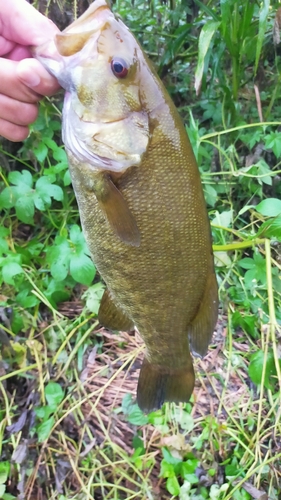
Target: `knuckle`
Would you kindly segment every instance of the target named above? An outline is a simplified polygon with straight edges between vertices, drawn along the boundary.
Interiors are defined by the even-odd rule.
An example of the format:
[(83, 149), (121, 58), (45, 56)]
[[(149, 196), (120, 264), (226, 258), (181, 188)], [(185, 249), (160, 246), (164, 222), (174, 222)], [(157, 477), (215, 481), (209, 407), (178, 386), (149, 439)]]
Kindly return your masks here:
[(36, 120), (38, 112), (37, 104), (32, 104), (28, 102), (19, 101), (11, 98), (6, 95), (0, 94), (0, 118), (7, 121), (16, 124), (14, 125), (24, 126), (28, 125)]
[(17, 123), (24, 126), (28, 125), (32, 123), (36, 120), (38, 113), (38, 109), (36, 104), (22, 103), (21, 103), (19, 107), (21, 110), (18, 115), (18, 119)]
[(26, 127), (16, 127), (14, 130), (12, 139), (10, 139), (11, 141), (16, 142), (21, 142), (27, 138), (29, 134), (29, 129)]
[(0, 120), (0, 136), (1, 136), (13, 142), (20, 142), (24, 140), (28, 137), (29, 133), (29, 131), (28, 127), (24, 127), (13, 124), (4, 120)]

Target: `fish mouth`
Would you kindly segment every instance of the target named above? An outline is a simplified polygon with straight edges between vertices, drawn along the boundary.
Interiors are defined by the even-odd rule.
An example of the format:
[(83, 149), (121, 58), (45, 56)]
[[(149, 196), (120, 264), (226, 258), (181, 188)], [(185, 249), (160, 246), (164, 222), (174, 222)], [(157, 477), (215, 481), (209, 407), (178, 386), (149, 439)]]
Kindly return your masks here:
[(96, 0), (84, 14), (63, 31), (56, 34), (52, 40), (49, 40), (39, 46), (30, 47), (33, 57), (41, 63), (49, 73), (56, 77), (62, 87), (66, 90), (71, 91), (72, 87), (69, 83), (70, 79), (67, 75), (76, 65), (78, 59), (80, 64), (82, 60), (93, 59), (97, 53), (96, 48), (96, 43), (105, 25), (113, 15), (106, 0)]

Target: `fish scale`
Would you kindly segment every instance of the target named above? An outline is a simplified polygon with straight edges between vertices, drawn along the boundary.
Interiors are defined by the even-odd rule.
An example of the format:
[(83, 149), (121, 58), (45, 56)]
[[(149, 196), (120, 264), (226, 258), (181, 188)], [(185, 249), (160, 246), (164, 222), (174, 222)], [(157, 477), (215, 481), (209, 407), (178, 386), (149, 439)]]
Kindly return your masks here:
[[(146, 345), (146, 352), (139, 379), (137, 394), (138, 404), (145, 412), (160, 407), (164, 401), (188, 401), (194, 386), (194, 372), (190, 349), (200, 356), (205, 354), (216, 322), (218, 305), (217, 284), (214, 269), (210, 228), (199, 172), (187, 134), (175, 106), (137, 42), (122, 21), (115, 18), (104, 0), (96, 0), (84, 15), (48, 44), (36, 49), (35, 54), (45, 67), (55, 75), (67, 91), (63, 115), (63, 136), (69, 161), (70, 173), (78, 204), (83, 231), (94, 262), (107, 286), (100, 305), (99, 318), (105, 326), (114, 329), (129, 329), (135, 324)], [(113, 61), (117, 61), (117, 67), (123, 68), (122, 77), (115, 73)]]

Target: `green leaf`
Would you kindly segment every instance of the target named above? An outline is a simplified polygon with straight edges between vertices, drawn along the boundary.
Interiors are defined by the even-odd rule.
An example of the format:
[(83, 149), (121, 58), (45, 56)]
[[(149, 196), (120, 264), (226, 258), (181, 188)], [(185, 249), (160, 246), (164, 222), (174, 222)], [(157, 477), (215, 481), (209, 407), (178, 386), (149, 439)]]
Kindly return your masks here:
[(230, 211), (225, 211), (220, 213), (217, 211), (216, 210), (216, 215), (212, 221), (212, 224), (224, 227), (228, 227), (231, 225), (233, 218), (233, 210), (228, 210)]
[(166, 461), (174, 466), (175, 466), (181, 463), (182, 461), (182, 460), (176, 457), (174, 457), (168, 449), (164, 447), (162, 450), (163, 456)]
[(258, 181), (270, 186), (272, 185), (272, 174), (274, 175), (269, 166), (263, 159), (260, 159), (255, 165), (257, 168), (258, 166), (258, 175), (262, 176)]
[(230, 8), (231, 2), (228, 0), (220, 0), (221, 15), (222, 21), (223, 35), (225, 35), (225, 32), (230, 28), (229, 24), (231, 16)]
[(194, 426), (194, 421), (192, 416), (187, 412), (181, 409), (176, 407), (174, 413), (174, 417), (175, 419), (179, 424), (181, 428), (189, 432), (191, 432)]
[(255, 264), (254, 259), (248, 258), (244, 258), (239, 261), (239, 266), (243, 268), (244, 269), (251, 269), (255, 268)]
[(64, 163), (67, 167), (68, 163), (67, 156), (65, 150), (61, 147), (57, 147), (53, 154), (54, 159), (60, 163)]
[(7, 480), (9, 475), (10, 469), (10, 463), (7, 461), (2, 461), (4, 462), (0, 462), (0, 484), (2, 484), (6, 483)]
[(89, 311), (95, 313), (97, 316), (99, 308), (101, 299), (104, 292), (105, 286), (100, 282), (96, 283), (88, 288), (82, 296), (83, 297), (81, 298), (86, 300), (86, 306)]
[(16, 299), (17, 304), (21, 305), (24, 308), (31, 308), (37, 305), (40, 301), (34, 294), (30, 294), (30, 291), (26, 288), (17, 294)]
[(148, 422), (148, 418), (140, 409), (137, 404), (133, 402), (131, 394), (127, 394), (123, 397), (122, 404), (122, 409), (123, 413), (127, 416), (127, 420), (131, 423), (135, 425), (146, 425)]
[(180, 486), (177, 478), (175, 477), (177, 476), (173, 476), (168, 478), (166, 483), (166, 487), (169, 493), (174, 496), (178, 496), (180, 492)]
[(136, 434), (133, 438), (132, 443), (134, 450), (138, 451), (138, 454), (144, 454), (146, 450), (145, 449), (143, 442), (143, 440), (137, 435)]
[(199, 480), (197, 476), (195, 475), (197, 474), (185, 474), (184, 478), (186, 482), (187, 481), (191, 484), (198, 484)]
[(25, 196), (19, 197), (17, 201), (15, 206), (18, 219), (27, 224), (32, 224), (33, 222), (34, 210), (34, 203), (33, 198), (26, 193)]
[[(278, 216), (272, 219), (268, 220), (262, 224), (258, 232), (257, 233), (257, 237), (275, 238), (276, 239), (280, 241), (281, 241), (281, 215)], [(1, 246), (1, 241), (0, 244)]]
[(254, 74), (256, 75), (258, 67), (261, 52), (262, 46), (264, 40), (265, 34), (267, 27), (267, 20), (269, 12), (270, 6), (270, 0), (263, 0), (259, 15), (259, 28), (257, 41), (256, 46), (256, 54), (255, 63)]
[(45, 142), (41, 142), (36, 146), (38, 147), (33, 147), (33, 153), (38, 161), (41, 163), (45, 160), (48, 154), (48, 147), (43, 143)]
[(54, 184), (50, 184), (49, 187), (49, 192), (50, 196), (56, 200), (57, 201), (62, 201), (64, 196), (63, 191), (60, 186)]
[(207, 53), (210, 47), (211, 41), (215, 33), (220, 25), (220, 22), (212, 21), (207, 21), (204, 25), (200, 33), (199, 39), (198, 54), (198, 60), (197, 67), (195, 73), (195, 85), (194, 85), (197, 95), (199, 94), (202, 82), (203, 74), (204, 73), (205, 59)]
[(18, 263), (14, 262), (10, 262), (3, 266), (2, 271), (2, 276), (5, 283), (13, 285), (15, 284), (13, 279), (15, 276), (20, 274), (24, 272), (22, 268)]
[(3, 500), (16, 500), (16, 497), (15, 496), (8, 493), (4, 493), (2, 497)]
[(48, 176), (40, 177), (36, 183), (36, 194), (35, 201), (36, 207), (40, 210), (45, 210), (45, 206), (49, 207), (51, 204), (51, 197), (60, 202), (63, 198), (63, 193), (62, 189), (58, 186), (51, 183)]
[(69, 186), (71, 183), (72, 182), (69, 170), (66, 170), (66, 171), (63, 178), (63, 182), (64, 186)]
[(270, 134), (266, 135), (264, 140), (266, 149), (272, 149), (273, 153), (275, 154), (276, 158), (279, 158), (281, 153), (280, 134), (277, 132), (271, 132)]
[(50, 415), (56, 411), (56, 406), (41, 406), (43, 407), (35, 408), (35, 412), (38, 418), (39, 418), (45, 421), (48, 419), (49, 419)]
[(147, 424), (148, 422), (148, 417), (139, 409), (137, 405), (133, 405), (135, 406), (133, 410), (130, 413), (128, 417), (128, 422), (134, 425), (142, 426)]
[(125, 415), (130, 413), (132, 410), (136, 405), (133, 401), (132, 398), (132, 394), (129, 393), (125, 395), (122, 400), (122, 410)]
[(90, 258), (87, 255), (84, 254), (80, 255), (73, 255), (70, 260), (70, 273), (73, 278), (76, 281), (83, 284), (87, 286), (91, 285), (95, 275), (96, 270), (94, 265)]
[(47, 249), (47, 261), (50, 265), (51, 274), (56, 281), (63, 281), (67, 277), (69, 268), (69, 264), (71, 255), (71, 251), (69, 243), (67, 239), (62, 236), (57, 236), (55, 240), (54, 246)]
[(269, 351), (266, 359), (264, 353), (261, 349), (252, 355), (251, 360), (249, 366), (248, 372), (251, 379), (256, 385), (260, 385), (262, 381), (262, 375), (263, 367), (264, 363), (266, 363), (264, 384), (266, 388), (270, 389), (274, 389), (274, 384), (272, 378), (273, 375), (276, 375), (276, 370), (273, 352)]
[(251, 500), (253, 498), (244, 488), (240, 488), (242, 489), (236, 490), (233, 494), (233, 500)]
[(11, 183), (18, 186), (23, 186), (21, 185), (27, 186), (32, 189), (33, 184), (33, 180), (32, 176), (30, 172), (26, 170), (21, 171), (23, 172), (14, 171), (9, 174), (8, 178)]
[[(9, 247), (8, 243), (5, 238), (6, 234), (3, 233), (3, 238), (0, 232), (0, 254), (5, 254), (9, 252)], [(1, 231), (1, 227), (0, 229)], [(4, 227), (3, 229), (5, 229)]]
[(63, 192), (60, 186), (58, 186), (50, 182), (48, 176), (44, 176), (40, 178), (39, 178), (37, 182), (36, 183), (36, 191), (39, 196), (45, 201), (45, 203), (49, 205), (51, 201), (51, 197), (53, 197), (56, 201), (60, 201), (63, 200)]
[(194, 473), (198, 465), (199, 461), (196, 459), (188, 459), (180, 464), (180, 467), (181, 475), (183, 479), (187, 479), (186, 475), (190, 475)]
[(62, 257), (60, 255), (60, 257), (57, 261), (53, 262), (50, 269), (52, 277), (57, 281), (61, 281), (65, 280), (68, 274), (68, 262), (64, 261)]
[(50, 406), (55, 405), (57, 405), (56, 406), (60, 404), (64, 397), (64, 392), (60, 384), (53, 382), (49, 382), (47, 386), (45, 388), (45, 396), (47, 401)]
[(5, 495), (6, 488), (5, 484), (0, 484), (0, 497), (2, 500), (4, 493)]
[(59, 148), (57, 144), (53, 139), (46, 137), (43, 138), (44, 142), (48, 148), (52, 150), (53, 151), (57, 151)]
[(12, 187), (6, 187), (2, 192), (0, 195), (0, 209), (8, 209), (12, 208), (15, 204), (16, 200), (17, 199), (15, 195), (14, 188)]
[(256, 207), (257, 212), (258, 212), (265, 216), (275, 217), (281, 214), (281, 200), (276, 198), (267, 198), (259, 203)]
[(210, 185), (206, 184), (205, 186), (204, 184), (204, 193), (207, 204), (208, 204), (213, 207), (216, 203), (218, 198), (218, 194), (214, 187)]
[(243, 317), (239, 311), (235, 311), (232, 317), (232, 321), (233, 325), (234, 328), (241, 329), (241, 328), (246, 332), (255, 338), (257, 337), (257, 323), (256, 318), (254, 315), (250, 315), (244, 314)]
[(37, 431), (38, 439), (39, 443), (41, 443), (45, 441), (49, 436), (51, 431), (54, 424), (54, 418), (53, 416), (51, 417), (38, 426)]
[(80, 228), (77, 224), (71, 226), (69, 236), (70, 234), (70, 239), (75, 245), (75, 246), (80, 248), (84, 250), (84, 248), (87, 249), (87, 248), (84, 236)]
[(170, 463), (163, 459), (161, 462), (160, 474), (160, 477), (166, 478), (175, 476), (175, 473), (174, 466)]

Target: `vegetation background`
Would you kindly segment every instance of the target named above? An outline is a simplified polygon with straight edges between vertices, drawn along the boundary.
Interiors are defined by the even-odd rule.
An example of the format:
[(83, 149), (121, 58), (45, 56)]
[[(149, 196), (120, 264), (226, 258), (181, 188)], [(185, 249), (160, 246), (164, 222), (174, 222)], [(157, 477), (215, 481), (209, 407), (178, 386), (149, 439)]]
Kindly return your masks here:
[[(159, 411), (144, 416), (133, 401), (143, 348), (136, 333), (109, 332), (99, 327), (96, 317), (103, 286), (90, 258), (81, 229), (64, 150), (60, 138), (62, 94), (42, 102), (39, 117), (25, 142), (18, 145), (0, 141), (0, 203), (1, 215), (0, 238), (0, 319), (0, 498), (4, 500), (166, 499), (195, 500), (276, 500), (281, 498), (281, 367), (280, 331), (281, 325), (281, 188), (280, 175), (281, 53), (280, 38), (281, 12), (278, 0), (169, 0), (116, 0), (112, 9), (120, 14), (154, 62), (184, 121), (198, 161), (211, 221), (221, 301), (220, 317), (213, 344), (204, 360), (196, 362), (198, 380), (191, 403), (184, 405), (166, 405)], [(88, 0), (39, 0), (33, 4), (63, 28), (88, 7)]]

